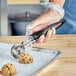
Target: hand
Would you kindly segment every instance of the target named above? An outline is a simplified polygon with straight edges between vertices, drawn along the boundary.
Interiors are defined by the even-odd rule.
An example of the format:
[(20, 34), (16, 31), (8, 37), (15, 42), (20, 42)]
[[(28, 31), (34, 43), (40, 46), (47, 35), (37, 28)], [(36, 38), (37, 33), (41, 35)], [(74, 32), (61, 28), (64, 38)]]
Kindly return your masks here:
[[(56, 32), (54, 26), (52, 29), (48, 30), (47, 35), (46, 36), (42, 35), (41, 35), (37, 41), (38, 42), (43, 43), (41, 42), (45, 42), (50, 38), (54, 36)], [(47, 27), (49, 25), (44, 26), (46, 25), (35, 25), (35, 23), (33, 21), (27, 28), (32, 30), (32, 33), (39, 31)]]

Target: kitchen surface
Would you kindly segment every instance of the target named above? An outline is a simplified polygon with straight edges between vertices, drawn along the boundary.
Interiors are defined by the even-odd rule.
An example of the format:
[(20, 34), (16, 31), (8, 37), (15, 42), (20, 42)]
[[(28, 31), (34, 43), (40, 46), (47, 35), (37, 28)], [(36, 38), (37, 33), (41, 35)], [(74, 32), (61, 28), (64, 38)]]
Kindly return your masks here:
[[(8, 44), (9, 43), (18, 44), (22, 43), (22, 41), (27, 37), (23, 36), (25, 35), (25, 29), (29, 23), (30, 23), (38, 17), (43, 13), (44, 13), (45, 9), (44, 4), (49, 0), (0, 0), (1, 2), (1, 4), (2, 8), (0, 9), (1, 13), (1, 19), (0, 17), (1, 22), (0, 29), (0, 42)], [(76, 76), (76, 34), (63, 34), (61, 35), (56, 35), (44, 43), (35, 43), (34, 42), (33, 47), (37, 48), (41, 48), (48, 49), (51, 51), (52, 50), (60, 51), (61, 53), (61, 54), (57, 59), (52, 62), (51, 62), (45, 67), (44, 67), (35, 74), (35, 76)]]
[[(50, 39), (45, 43), (35, 43), (34, 46), (35, 47), (43, 48), (52, 49), (58, 50), (62, 52), (62, 54), (58, 59), (51, 63), (43, 69), (38, 72), (37, 75), (38, 76), (76, 76), (76, 35), (56, 35), (56, 36)], [(25, 36), (10, 36), (6, 37), (0, 37), (0, 42), (14, 43), (17, 44), (23, 41), (24, 37)]]
[(7, 3), (10, 4), (36, 4), (40, 3), (40, 0), (7, 0)]

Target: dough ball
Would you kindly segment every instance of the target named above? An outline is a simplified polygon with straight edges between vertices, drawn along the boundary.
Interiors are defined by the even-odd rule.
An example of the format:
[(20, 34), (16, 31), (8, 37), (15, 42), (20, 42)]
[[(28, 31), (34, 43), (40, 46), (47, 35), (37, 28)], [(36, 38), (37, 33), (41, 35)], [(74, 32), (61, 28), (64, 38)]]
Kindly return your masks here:
[(16, 67), (12, 64), (9, 63), (4, 65), (3, 66), (1, 69), (1, 74), (5, 76), (14, 76), (16, 73)]
[(33, 58), (31, 54), (27, 52), (24, 52), (20, 54), (19, 57), (19, 63), (25, 64), (29, 64), (33, 62)]

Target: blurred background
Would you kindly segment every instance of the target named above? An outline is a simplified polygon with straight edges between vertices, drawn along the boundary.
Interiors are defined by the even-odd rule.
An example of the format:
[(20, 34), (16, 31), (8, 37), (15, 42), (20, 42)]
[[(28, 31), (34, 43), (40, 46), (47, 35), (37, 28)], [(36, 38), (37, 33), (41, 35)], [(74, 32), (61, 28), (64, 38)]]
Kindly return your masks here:
[(28, 24), (32, 21), (36, 19), (38, 17), (44, 12), (45, 12), (45, 3), (46, 3), (50, 0), (0, 0), (0, 36), (4, 36), (13, 35), (13, 36), (18, 35), (24, 35), (25, 33), (25, 29)]

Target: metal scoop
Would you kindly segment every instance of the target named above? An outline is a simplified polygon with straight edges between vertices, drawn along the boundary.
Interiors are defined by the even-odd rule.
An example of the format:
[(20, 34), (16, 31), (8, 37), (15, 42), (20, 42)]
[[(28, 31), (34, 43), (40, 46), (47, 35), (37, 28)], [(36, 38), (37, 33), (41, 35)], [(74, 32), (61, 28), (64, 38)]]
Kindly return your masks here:
[(39, 31), (32, 34), (32, 30), (30, 30), (26, 29), (26, 33), (25, 37), (26, 37), (22, 43), (17, 45), (13, 45), (11, 49), (11, 54), (14, 58), (18, 58), (19, 54), (20, 54), (25, 51), (26, 48), (37, 41), (38, 38), (42, 35), (46, 35), (49, 29), (52, 29), (50, 28), (55, 27), (55, 29), (57, 29), (65, 23), (66, 21), (67, 20), (64, 19), (60, 20), (60, 21), (53, 24), (44, 24), (46, 25), (50, 25), (44, 29)]

